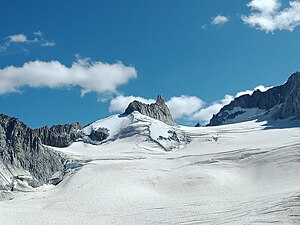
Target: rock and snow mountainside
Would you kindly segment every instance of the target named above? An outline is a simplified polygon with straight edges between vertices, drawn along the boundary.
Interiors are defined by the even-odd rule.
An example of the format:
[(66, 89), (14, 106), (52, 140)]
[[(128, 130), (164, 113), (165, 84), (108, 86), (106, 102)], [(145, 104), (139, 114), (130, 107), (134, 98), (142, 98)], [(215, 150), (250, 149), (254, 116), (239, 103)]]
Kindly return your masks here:
[[(98, 145), (110, 141), (136, 135), (142, 135), (148, 138), (148, 141), (153, 141), (159, 144), (164, 150), (169, 151), (186, 145), (190, 140), (188, 136), (182, 132), (178, 130), (178, 127), (168, 125), (164, 123), (175, 124), (170, 114), (169, 110), (165, 104), (163, 98), (159, 96), (156, 103), (150, 105), (146, 105), (138, 102), (131, 103), (126, 110), (126, 114), (113, 116), (93, 123), (85, 127), (82, 126), (78, 123), (76, 123), (31, 129), (17, 119), (4, 115), (0, 114), (0, 167), (0, 190), (7, 190), (14, 189), (23, 185), (22, 189), (38, 186), (45, 183), (52, 183), (57, 184), (63, 177), (67, 169), (70, 162), (67, 157), (49, 149), (55, 147), (63, 148), (68, 146), (77, 141)], [(163, 121), (159, 121), (140, 114), (139, 111), (145, 114)]]
[[(52, 148), (56, 152), (62, 152), (72, 159), (86, 162), (77, 172), (67, 175), (65, 179), (56, 186), (45, 185), (29, 192), (15, 191), (10, 193), (10, 201), (0, 201), (0, 224), (10, 225), (37, 224), (62, 225), (76, 224), (80, 225), (125, 224), (228, 224), (232, 225), (296, 224), (300, 224), (300, 128), (271, 129), (267, 127), (265, 122), (249, 122), (211, 127), (196, 127), (170, 126), (134, 111), (129, 117), (114, 116), (93, 123), (82, 130), (88, 134), (100, 127), (107, 127), (111, 132), (106, 140), (96, 145), (81, 141), (76, 142), (65, 148)], [(189, 137), (189, 141), (170, 151), (165, 151), (163, 144), (169, 141), (167, 137), (172, 137), (168, 131), (174, 129), (178, 133)], [(285, 122), (285, 127), (292, 125)]]
[[(95, 122), (87, 126), (82, 130), (85, 135), (84, 142), (89, 143), (96, 144), (100, 144), (113, 141), (119, 139), (135, 136), (142, 136), (149, 142), (154, 142), (160, 145), (162, 149), (168, 151), (182, 148), (190, 142), (190, 137), (181, 130), (180, 130), (179, 126), (172, 126), (165, 123), (142, 114), (137, 111), (134, 111), (127, 115), (114, 115), (104, 119)], [(90, 137), (92, 133), (99, 130), (105, 129), (108, 133), (107, 137), (99, 142), (100, 141), (93, 141)]]
[(229, 104), (223, 107), (220, 112), (213, 116), (208, 126), (213, 126), (225, 124), (236, 123), (256, 119), (265, 120), (269, 120), (284, 119), (292, 117), (296, 117), (300, 116), (300, 72), (296, 72), (289, 77), (288, 81), (284, 84), (280, 86), (274, 87), (264, 92), (258, 90), (254, 91), (252, 95), (244, 95), (236, 98)]
[(126, 109), (123, 115), (128, 115), (135, 111), (137, 111), (141, 113), (142, 114), (161, 121), (169, 125), (176, 125), (166, 104), (162, 96), (160, 95), (159, 94), (155, 103), (149, 104), (142, 103), (138, 101), (134, 101), (131, 103), (129, 105)]
[[(276, 120), (276, 126), (270, 127), (267, 121), (249, 121), (241, 123), (208, 127), (187, 127), (175, 125), (164, 117), (153, 115), (152, 107), (162, 113), (160, 97), (155, 105), (142, 105), (138, 103), (132, 104), (124, 115), (115, 115), (94, 122), (83, 128), (78, 124), (60, 126), (37, 131), (31, 129), (16, 119), (2, 115), (0, 121), (0, 181), (8, 184), (0, 194), (0, 223), (5, 225), (38, 224), (60, 225), (113, 224), (237, 224), (253, 225), (276, 224), (300, 224), (300, 120)], [(82, 163), (80, 168), (72, 173), (64, 173), (68, 166), (64, 161)], [(63, 173), (64, 179), (56, 185), (39, 185), (50, 180), (60, 181), (59, 173)], [(291, 94), (296, 94), (289, 88), (283, 88)], [(47, 146), (42, 143), (51, 144), (55, 147)], [(291, 111), (283, 109), (279, 112)], [(62, 138), (66, 134), (66, 141)]]
[(24, 189), (28, 185), (34, 187), (38, 186), (43, 183), (51, 181), (54, 174), (62, 174), (65, 168), (65, 160), (58, 154), (43, 145), (36, 131), (31, 129), (17, 119), (6, 116), (7, 115), (0, 114), (0, 168), (0, 189), (4, 189), (4, 190), (17, 188), (16, 186), (22, 189), (24, 185)]

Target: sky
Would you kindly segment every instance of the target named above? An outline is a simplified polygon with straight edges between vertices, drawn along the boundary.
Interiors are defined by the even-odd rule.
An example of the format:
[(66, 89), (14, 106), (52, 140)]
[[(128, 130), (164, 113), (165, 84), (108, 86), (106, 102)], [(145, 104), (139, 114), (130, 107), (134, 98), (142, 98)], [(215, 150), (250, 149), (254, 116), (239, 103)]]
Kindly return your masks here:
[(194, 125), (198, 122), (207, 123), (213, 114), (235, 97), (246, 93), (251, 94), (256, 88), (265, 91), (270, 87), (284, 83), (292, 73), (299, 70), (300, 64), (300, 1), (268, 0), (248, 0), (244, 1), (230, 0), (223, 1), (217, 0), (151, 0), (111, 0), (33, 1), (10, 0), (0, 2), (0, 112), (20, 119), (28, 125), (34, 128), (46, 125), (62, 124), (78, 121), (84, 125), (113, 114), (122, 112), (130, 101), (137, 99), (146, 103), (154, 102), (157, 95), (162, 93), (173, 116), (179, 124)]

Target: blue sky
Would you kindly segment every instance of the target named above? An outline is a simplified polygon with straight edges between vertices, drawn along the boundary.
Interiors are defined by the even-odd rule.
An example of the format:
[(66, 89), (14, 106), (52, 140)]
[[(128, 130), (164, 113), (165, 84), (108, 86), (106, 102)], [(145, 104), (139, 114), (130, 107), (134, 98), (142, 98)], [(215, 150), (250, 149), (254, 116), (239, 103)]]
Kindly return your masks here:
[[(288, 1), (268, 0), (239, 1), (235, 0), (219, 1), (215, 0), (163, 1), (120, 0), (102, 1), (75, 1), (19, 1), (1, 1), (0, 40), (0, 112), (17, 117), (32, 127), (36, 127), (78, 121), (84, 124), (120, 111), (135, 96), (146, 102), (152, 102), (159, 93), (164, 96), (177, 120), (184, 124), (193, 124), (198, 121), (206, 122), (208, 117), (218, 108), (227, 103), (240, 91), (251, 90), (260, 85), (267, 87), (284, 83), (290, 74), (299, 70), (300, 48), (299, 42), (300, 38), (300, 18), (291, 16), (300, 14), (300, 3), (294, 0), (290, 6)], [(83, 96), (82, 89), (87, 92)]]

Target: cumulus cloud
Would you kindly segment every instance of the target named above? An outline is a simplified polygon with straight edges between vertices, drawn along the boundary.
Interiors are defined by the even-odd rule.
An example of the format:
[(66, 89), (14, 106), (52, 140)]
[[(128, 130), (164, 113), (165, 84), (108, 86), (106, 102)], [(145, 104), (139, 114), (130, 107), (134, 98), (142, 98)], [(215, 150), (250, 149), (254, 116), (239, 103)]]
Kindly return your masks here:
[(110, 101), (109, 111), (112, 112), (124, 112), (128, 105), (135, 100), (148, 104), (153, 103), (157, 100), (153, 99), (146, 99), (142, 97), (136, 96), (124, 96), (120, 95), (114, 98)]
[(195, 96), (181, 95), (182, 96), (178, 96), (170, 97), (172, 98), (168, 101), (166, 103), (169, 108), (172, 115), (174, 119), (180, 119), (178, 118), (188, 117), (196, 112), (204, 106), (204, 102), (200, 98)]
[(22, 87), (41, 88), (41, 87), (56, 88), (73, 87), (77, 86), (82, 88), (81, 93), (83, 95), (90, 92), (103, 93), (116, 93), (118, 86), (127, 83), (129, 80), (137, 77), (137, 73), (134, 67), (129, 66), (125, 66), (121, 61), (114, 64), (110, 64), (101, 62), (93, 62), (88, 59), (78, 59), (69, 67), (57, 61), (51, 61), (47, 62), (41, 61), (31, 61), (26, 63), (20, 67), (10, 66), (0, 70), (0, 94), (15, 92), (20, 92)]
[[(210, 104), (206, 104), (202, 99), (196, 96), (192, 96), (184, 95), (171, 97), (166, 103), (169, 108), (172, 115), (174, 119), (181, 120), (194, 123), (199, 122), (205, 124), (209, 122), (213, 115), (219, 112), (223, 106), (228, 104), (236, 97), (246, 94), (252, 94), (255, 90), (259, 90), (263, 92), (271, 88), (260, 85), (251, 90), (239, 92), (234, 96), (226, 94), (223, 99), (214, 102)], [(129, 103), (135, 100), (148, 104), (156, 102), (154, 99), (146, 99), (142, 97), (134, 96), (124, 96), (120, 95), (112, 99), (110, 103), (109, 110), (111, 112), (124, 112)]]
[[(217, 113), (221, 109), (224, 104), (228, 104), (230, 102), (222, 100), (211, 105), (212, 106), (205, 107), (205, 103), (203, 100), (196, 96), (180, 95), (182, 96), (174, 96), (169, 99), (166, 103), (169, 108), (172, 115), (174, 119), (182, 119), (188, 121), (208, 121), (213, 113)], [(114, 98), (110, 101), (109, 112), (124, 112), (126, 108), (132, 101), (137, 100), (147, 104), (154, 103), (156, 99), (147, 99), (142, 97), (134, 96), (123, 96), (121, 95)], [(234, 98), (232, 97), (231, 101)]]
[(289, 2), (289, 6), (283, 9), (281, 5), (279, 0), (252, 0), (246, 5), (253, 11), (247, 16), (243, 15), (241, 18), (245, 24), (258, 29), (268, 32), (272, 32), (276, 30), (286, 30), (293, 31), (296, 27), (300, 25), (300, 1), (297, 0)]
[[(182, 96), (177, 96), (171, 97), (169, 101), (166, 102), (174, 119), (178, 119), (180, 118), (189, 116), (196, 112), (203, 106), (204, 102), (199, 98), (195, 96), (181, 95)], [(120, 95), (112, 99), (110, 103), (109, 110), (111, 112), (124, 112), (126, 108), (129, 104), (130, 103), (135, 100), (148, 104), (153, 103), (157, 100), (153, 99), (147, 99), (142, 97), (136, 96), (124, 96)]]
[(216, 17), (212, 18), (211, 24), (216, 25), (221, 25), (226, 23), (226, 21), (227, 23), (229, 19), (230, 18), (222, 15), (217, 15)]
[(41, 31), (37, 31), (32, 34), (30, 38), (24, 34), (23, 33), (10, 35), (3, 40), (6, 40), (2, 43), (0, 43), (0, 52), (6, 52), (10, 50), (12, 48), (19, 48), (23, 51), (27, 53), (29, 52), (28, 47), (32, 47), (33, 45), (37, 46), (48, 47), (52, 47), (56, 45), (55, 41), (50, 41), (45, 38), (43, 33)]
[(202, 123), (204, 124), (208, 123), (212, 116), (220, 111), (222, 107), (230, 103), (234, 98), (233, 96), (229, 95), (225, 95), (224, 98), (218, 101), (213, 102), (213, 103), (206, 106), (202, 108), (198, 111), (193, 114), (189, 117), (189, 120), (193, 121), (197, 121)]

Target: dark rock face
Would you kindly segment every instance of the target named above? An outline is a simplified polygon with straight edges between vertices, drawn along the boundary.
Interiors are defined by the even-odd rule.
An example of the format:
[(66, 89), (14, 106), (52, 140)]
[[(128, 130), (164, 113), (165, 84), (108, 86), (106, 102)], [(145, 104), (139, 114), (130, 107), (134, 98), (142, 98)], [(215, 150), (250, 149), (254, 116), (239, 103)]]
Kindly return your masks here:
[(173, 119), (169, 110), (162, 96), (160, 95), (159, 94), (155, 103), (149, 104), (142, 103), (138, 101), (134, 101), (130, 103), (123, 114), (124, 115), (128, 115), (135, 111), (137, 111), (141, 113), (142, 114), (161, 121), (169, 125), (174, 125), (176, 124)]
[(92, 130), (91, 135), (90, 133), (89, 138), (93, 141), (100, 142), (106, 139), (109, 135), (109, 130), (105, 128), (99, 128), (96, 130)]
[(17, 119), (6, 116), (7, 115), (0, 114), (0, 158), (4, 163), (8, 163), (13, 165), (17, 167), (23, 168), (30, 172), (37, 180), (43, 183), (47, 183), (55, 172), (64, 172), (64, 159), (59, 155), (50, 150), (46, 147), (43, 146), (41, 140), (35, 131), (31, 129), (23, 123)]
[(274, 119), (285, 119), (294, 116), (300, 116), (300, 72), (296, 72), (289, 77), (288, 81), (284, 84), (270, 89), (265, 92), (261, 92), (257, 90), (251, 95), (244, 95), (234, 99), (231, 103), (223, 107), (220, 112), (213, 116), (208, 126), (212, 126), (224, 124), (227, 119), (233, 118), (238, 115), (245, 113), (242, 111), (236, 112), (236, 115), (231, 114), (230, 112), (233, 108), (238, 107), (246, 109), (249, 108), (256, 108), (266, 110), (266, 114), (272, 111), (270, 117)]
[(43, 144), (55, 147), (66, 147), (70, 145), (72, 143), (81, 138), (82, 138), (83, 134), (82, 134), (81, 130), (83, 127), (79, 124), (81, 123), (76, 122), (76, 123), (61, 125), (57, 125), (50, 127), (46, 126), (41, 128), (35, 129), (34, 132), (41, 140)]
[(197, 127), (201, 127), (201, 124), (199, 122), (194, 126)]
[[(86, 136), (82, 131), (83, 127), (79, 123), (75, 123), (62, 125), (57, 125), (50, 127), (46, 126), (38, 129), (32, 129), (27, 126), (16, 118), (14, 118), (1, 114), (0, 115), (0, 160), (6, 164), (10, 164), (16, 167), (26, 169), (40, 184), (47, 183), (58, 184), (62, 179), (66, 169), (69, 169), (70, 161), (64, 157), (50, 149), (45, 145), (56, 147), (66, 147), (78, 140), (85, 140)], [(105, 128), (100, 128), (94, 131), (88, 136), (92, 142), (99, 142), (105, 139), (109, 136), (109, 131)]]

